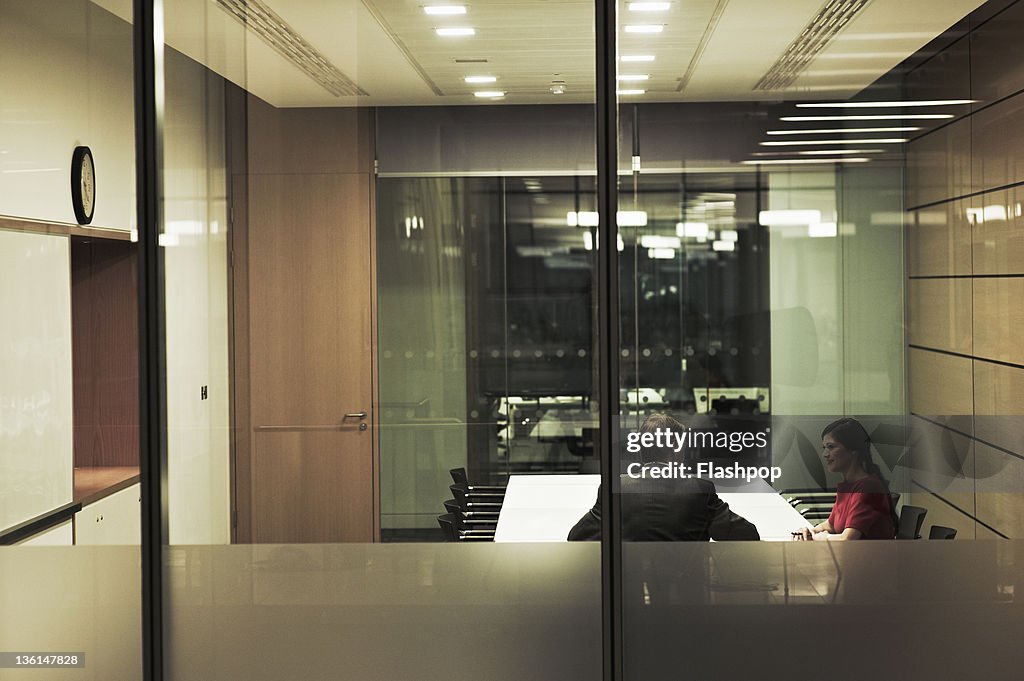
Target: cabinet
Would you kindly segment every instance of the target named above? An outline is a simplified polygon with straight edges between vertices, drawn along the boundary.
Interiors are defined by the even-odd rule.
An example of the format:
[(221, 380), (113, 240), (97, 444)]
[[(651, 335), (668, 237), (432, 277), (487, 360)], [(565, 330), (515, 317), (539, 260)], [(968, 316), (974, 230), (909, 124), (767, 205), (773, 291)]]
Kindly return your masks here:
[(140, 543), (141, 529), (140, 484), (138, 483), (84, 506), (75, 516), (75, 545), (127, 545)]

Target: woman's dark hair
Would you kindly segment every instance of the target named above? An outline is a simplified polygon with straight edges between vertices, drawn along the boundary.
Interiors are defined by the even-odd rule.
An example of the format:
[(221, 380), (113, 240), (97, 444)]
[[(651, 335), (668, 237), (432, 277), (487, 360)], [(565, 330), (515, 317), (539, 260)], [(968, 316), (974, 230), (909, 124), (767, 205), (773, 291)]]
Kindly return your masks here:
[(824, 428), (821, 434), (822, 439), (829, 434), (846, 449), (856, 454), (858, 461), (865, 472), (878, 478), (882, 483), (888, 496), (890, 513), (895, 529), (899, 529), (899, 520), (896, 514), (888, 481), (883, 475), (880, 468), (873, 460), (871, 454), (871, 439), (863, 425), (854, 418), (841, 418), (831, 423)]

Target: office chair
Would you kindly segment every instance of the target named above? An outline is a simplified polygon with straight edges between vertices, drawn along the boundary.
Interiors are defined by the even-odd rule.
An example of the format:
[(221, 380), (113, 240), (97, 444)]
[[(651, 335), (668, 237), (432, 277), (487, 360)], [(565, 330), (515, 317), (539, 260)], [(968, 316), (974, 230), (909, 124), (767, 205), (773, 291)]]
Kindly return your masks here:
[(478, 485), (469, 483), (467, 474), (465, 468), (451, 468), (449, 472), (455, 485), (465, 486), (469, 490), (485, 492), (499, 492), (503, 494), (507, 486), (491, 485)]
[(458, 538), (455, 527), (455, 519), (454, 514), (448, 513), (437, 517), (438, 523), (444, 534), (445, 540), (447, 542), (453, 542), (458, 541)]
[(934, 525), (930, 527), (929, 535), (929, 539), (955, 539), (957, 532), (957, 530), (953, 528), (942, 526)]
[(446, 513), (456, 513), (461, 512), (461, 507), (455, 499), (450, 499), (443, 502), (445, 509)]
[(897, 539), (921, 539), (920, 533), (927, 510), (927, 509), (920, 507), (908, 505), (904, 505), (900, 513), (899, 520), (899, 525), (896, 536)]

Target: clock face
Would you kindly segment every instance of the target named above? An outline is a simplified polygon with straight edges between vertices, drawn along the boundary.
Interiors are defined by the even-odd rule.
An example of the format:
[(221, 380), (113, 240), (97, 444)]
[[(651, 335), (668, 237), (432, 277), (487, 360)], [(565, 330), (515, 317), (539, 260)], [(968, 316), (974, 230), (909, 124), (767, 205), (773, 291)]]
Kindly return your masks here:
[(96, 178), (93, 158), (90, 148), (83, 146), (79, 146), (74, 149), (71, 167), (71, 191), (73, 207), (78, 224), (89, 224), (93, 217), (96, 195)]

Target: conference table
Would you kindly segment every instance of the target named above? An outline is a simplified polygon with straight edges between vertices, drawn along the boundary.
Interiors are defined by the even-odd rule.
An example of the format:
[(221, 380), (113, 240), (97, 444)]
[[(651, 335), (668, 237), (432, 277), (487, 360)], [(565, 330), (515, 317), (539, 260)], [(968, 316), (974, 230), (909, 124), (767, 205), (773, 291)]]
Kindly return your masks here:
[[(494, 542), (565, 542), (570, 529), (595, 503), (600, 482), (600, 475), (512, 475), (509, 479), (494, 538)], [(732, 486), (716, 483), (719, 497), (729, 504), (731, 509), (755, 525), (763, 541), (788, 541), (792, 539), (791, 531), (812, 525), (764, 480), (756, 480), (741, 486)]]

